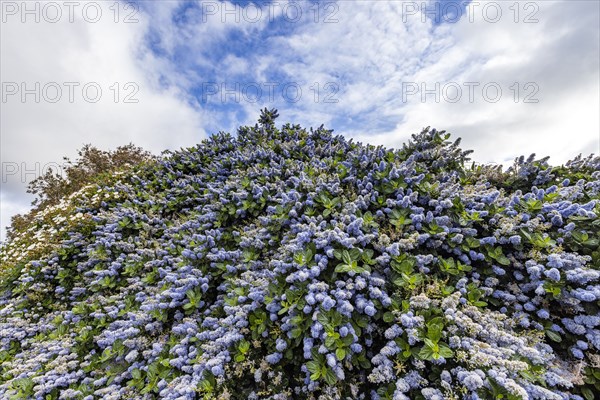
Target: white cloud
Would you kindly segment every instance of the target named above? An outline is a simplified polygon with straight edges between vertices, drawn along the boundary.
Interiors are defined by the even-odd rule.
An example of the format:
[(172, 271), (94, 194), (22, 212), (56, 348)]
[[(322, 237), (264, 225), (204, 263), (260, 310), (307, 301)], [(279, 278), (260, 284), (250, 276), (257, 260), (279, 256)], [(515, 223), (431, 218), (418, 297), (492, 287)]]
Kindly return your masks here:
[[(198, 10), (215, 2), (205, 2), (194, 8), (184, 1), (145, 2), (137, 24), (114, 24), (110, 10), (101, 23), (49, 24), (26, 24), (10, 22), (2, 24), (2, 81), (98, 82), (106, 92), (101, 102), (92, 105), (82, 101), (56, 104), (10, 101), (2, 105), (2, 161), (56, 161), (88, 142), (107, 148), (130, 141), (155, 151), (197, 143), (207, 128), (230, 130), (241, 124), (254, 123), (259, 107), (279, 107), (281, 121), (317, 126), (322, 123), (340, 133), (370, 143), (397, 146), (428, 124), (463, 138), (463, 147), (474, 149), (477, 161), (504, 162), (522, 154), (551, 155), (551, 162), (561, 163), (581, 152), (599, 152), (600, 76), (598, 27), (600, 20), (597, 2), (576, 1), (520, 2), (519, 22), (514, 21), (514, 2), (482, 1), (457, 23), (436, 26), (419, 14), (403, 14), (408, 3), (418, 5), (422, 2), (372, 1), (338, 2), (338, 8), (321, 9), (317, 23), (313, 20), (315, 7), (310, 1), (301, 1), (304, 17), (297, 23), (273, 27), (265, 15), (256, 23), (243, 18), (238, 22), (223, 10), (234, 8), (233, 4), (221, 5), (216, 14), (204, 20)], [(279, 93), (273, 103), (265, 96), (257, 103), (241, 102), (240, 107), (249, 120), (240, 120), (241, 110), (218, 103), (201, 104), (191, 91), (203, 82), (236, 83), (269, 83), (275, 74), (282, 83), (297, 82), (303, 88), (302, 98), (296, 103), (284, 102)], [(443, 100), (436, 103), (431, 94), (422, 102), (419, 94), (402, 98), (407, 84), (425, 84), (428, 90), (451, 82), (463, 87), (461, 100), (455, 103)], [(138, 104), (113, 103), (109, 87), (114, 82), (136, 82), (140, 87)], [(496, 104), (482, 98), (482, 85), (497, 82), (504, 94)], [(502, 17), (493, 24), (481, 14), (487, 3), (502, 6)], [(339, 92), (332, 95), (339, 102), (325, 103), (327, 82), (339, 83)], [(288, 3), (281, 0), (276, 8), (260, 4), (282, 23), (282, 8)], [(524, 86), (531, 82), (540, 89), (533, 97), (540, 102), (528, 104), (522, 101), (536, 86)], [(473, 102), (469, 101), (467, 82), (478, 82)], [(2, 204), (2, 224), (16, 206)], [(245, 53), (235, 46), (241, 43), (254, 43)], [(333, 10), (335, 23), (324, 23), (323, 18)], [(3, 194), (2, 201), (17, 204), (16, 196), (8, 197)], [(515, 103), (512, 92), (519, 87), (520, 100)], [(535, 23), (522, 22), (528, 15), (539, 20)], [(315, 101), (315, 83), (319, 84), (319, 101)], [(16, 186), (14, 181), (8, 186), (12, 195)]]
[[(475, 156), (478, 160), (499, 162), (523, 154), (535, 153), (539, 156), (549, 155), (553, 163), (562, 163), (583, 151), (597, 151), (600, 140), (599, 113), (599, 44), (598, 40), (599, 8), (593, 2), (574, 1), (570, 2), (536, 2), (538, 23), (514, 23), (512, 11), (507, 8), (514, 3), (494, 2), (503, 6), (503, 17), (498, 23), (489, 23), (475, 14), (473, 24), (465, 17), (449, 33), (453, 41), (449, 56), (445, 56), (435, 64), (436, 71), (434, 75), (442, 84), (451, 80), (459, 82), (498, 82), (504, 91), (499, 103), (486, 102), (479, 91), (479, 100), (472, 103), (462, 101), (456, 104), (412, 101), (403, 110), (407, 118), (394, 129), (393, 144), (401, 143), (402, 134), (413, 132), (426, 123), (464, 137), (463, 146), (475, 149)], [(514, 103), (514, 82), (518, 82), (521, 96), (533, 93), (533, 86), (525, 88), (526, 82), (533, 82), (540, 91), (532, 97), (540, 101), (536, 104)], [(430, 83), (430, 67), (420, 71), (417, 78)], [(465, 68), (456, 68), (459, 60), (467, 61)]]
[[(457, 23), (434, 27), (430, 19), (422, 20), (420, 15), (402, 15), (402, 2), (340, 2), (339, 24), (305, 25), (296, 35), (276, 39), (277, 51), (284, 54), (286, 72), (299, 79), (339, 80), (342, 87), (338, 104), (314, 104), (308, 99), (288, 110), (283, 105), (281, 113), (313, 117), (317, 110), (328, 114), (325, 121), (307, 121), (313, 124), (346, 119), (348, 123), (340, 132), (366, 142), (398, 147), (414, 133), (429, 125), (463, 137), (463, 147), (475, 149), (474, 157), (479, 160), (500, 162), (524, 154), (551, 155), (551, 162), (561, 163), (584, 151), (598, 151), (600, 140), (599, 113), (600, 103), (598, 26), (600, 22), (598, 3), (585, 1), (518, 3), (519, 15), (515, 24), (514, 2), (480, 2)], [(432, 91), (439, 83), (442, 96), (438, 103), (431, 93), (422, 101), (420, 92), (403, 100), (402, 91), (412, 83)], [(447, 83), (457, 83), (462, 89), (462, 96), (457, 103), (448, 102), (442, 90)], [(477, 82), (472, 102), (465, 83)], [(492, 103), (496, 84), (503, 91), (499, 102)], [(492, 22), (496, 6), (501, 7), (502, 15), (496, 23)], [(378, 127), (387, 123), (396, 124), (394, 129)], [(488, 83), (495, 86), (489, 86), (485, 97), (481, 89)], [(537, 22), (524, 24), (526, 17)], [(363, 123), (355, 124), (358, 114)], [(525, 103), (525, 98), (539, 103)], [(517, 103), (514, 99), (518, 87)]]
[[(190, 106), (188, 94), (175, 86), (163, 87), (155, 81), (161, 67), (154, 57), (149, 57), (143, 39), (150, 23), (143, 13), (137, 13), (138, 23), (114, 23), (110, 2), (95, 2), (103, 5), (102, 17), (98, 23), (88, 23), (82, 18), (81, 7), (74, 12), (75, 20), (72, 24), (65, 13), (59, 23), (48, 23), (42, 17), (38, 24), (30, 15), (24, 24), (19, 15), (3, 15), (1, 42), (1, 65), (3, 90), (11, 81), (19, 85), (23, 82), (32, 90), (39, 81), (41, 91), (45, 84), (56, 83), (62, 90), (62, 98), (56, 103), (45, 102), (43, 92), (37, 104), (34, 95), (27, 95), (23, 103), (18, 94), (8, 97), (1, 105), (1, 157), (3, 168), (1, 222), (3, 228), (14, 212), (23, 210), (23, 204), (14, 204), (26, 196), (15, 196), (16, 192), (25, 193), (24, 181), (15, 175), (5, 176), (5, 166), (13, 162), (31, 169), (37, 163), (60, 162), (63, 155), (74, 156), (76, 149), (88, 142), (102, 148), (111, 148), (131, 142), (154, 152), (191, 145), (200, 141), (205, 134), (203, 126), (209, 118), (200, 110)], [(102, 88), (102, 96), (97, 103), (91, 103), (82, 98), (82, 86), (92, 81)], [(64, 86), (64, 82), (75, 82), (73, 102), (69, 102), (68, 86)], [(139, 100), (137, 104), (123, 102), (127, 94), (132, 94), (137, 85), (139, 91), (131, 98)], [(114, 102), (115, 82), (119, 83), (119, 102)], [(46, 99), (56, 97), (54, 89), (48, 89)], [(96, 94), (91, 88), (88, 93), (91, 99)], [(127, 82), (135, 84), (125, 88)], [(14, 2), (20, 6), (26, 3)]]

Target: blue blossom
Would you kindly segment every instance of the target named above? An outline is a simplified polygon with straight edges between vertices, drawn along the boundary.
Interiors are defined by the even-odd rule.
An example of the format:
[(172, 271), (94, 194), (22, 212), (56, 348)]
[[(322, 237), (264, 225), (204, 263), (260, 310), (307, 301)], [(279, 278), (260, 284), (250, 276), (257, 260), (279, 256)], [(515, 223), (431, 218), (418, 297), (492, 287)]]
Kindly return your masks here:
[(517, 245), (521, 243), (521, 236), (517, 235), (512, 235), (514, 236), (510, 236), (509, 239), (510, 243), (514, 245)]
[(544, 309), (541, 309), (537, 311), (538, 318), (539, 317), (543, 319), (548, 319), (550, 318), (550, 314), (549, 314), (548, 310)]
[(276, 348), (278, 352), (282, 352), (287, 348), (287, 344), (286, 341), (280, 338), (279, 337), (276, 341)]
[(346, 326), (342, 326), (339, 331), (341, 337), (345, 337), (347, 336), (349, 332), (347, 327)]
[(475, 391), (482, 387), (483, 385), (483, 380), (476, 374), (470, 374), (464, 378), (462, 382), (468, 390)]
[(579, 348), (581, 350), (587, 350), (588, 348), (588, 344), (585, 342), (581, 340), (578, 340), (576, 343), (577, 348)]
[(374, 307), (369, 305), (364, 308), (364, 312), (369, 316), (374, 316), (376, 312), (376, 311)]
[(276, 364), (281, 360), (282, 356), (282, 354), (278, 352), (276, 352), (266, 356), (265, 359), (269, 364)]
[(560, 281), (561, 278), (559, 270), (555, 268), (551, 268), (550, 270), (545, 271), (545, 273), (544, 274), (550, 279), (557, 282)]
[(571, 351), (572, 354), (575, 358), (579, 359), (583, 359), (584, 358), (584, 354), (583, 353), (579, 348), (573, 347), (572, 346)]

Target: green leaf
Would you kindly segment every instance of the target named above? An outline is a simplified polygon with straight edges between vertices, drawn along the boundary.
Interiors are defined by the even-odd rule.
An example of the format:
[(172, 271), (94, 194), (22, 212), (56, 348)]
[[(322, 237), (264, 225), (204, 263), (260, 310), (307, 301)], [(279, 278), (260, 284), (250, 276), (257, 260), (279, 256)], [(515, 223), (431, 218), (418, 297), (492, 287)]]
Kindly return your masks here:
[(331, 386), (335, 384), (337, 381), (337, 377), (333, 371), (327, 367), (326, 372), (324, 377), (327, 384)]
[(594, 400), (595, 398), (594, 393), (589, 388), (585, 387), (584, 386), (581, 390), (582, 393), (586, 400)]
[(342, 259), (344, 263), (349, 264), (353, 261), (351, 256), (350, 255), (350, 254), (347, 250), (343, 250), (342, 255)]
[(347, 335), (341, 339), (342, 343), (346, 346), (350, 346), (354, 341), (354, 339), (351, 335)]
[(371, 368), (371, 364), (369, 360), (365, 358), (360, 358), (359, 361), (361, 368), (367, 370)]
[(425, 345), (433, 349), (436, 349), (437, 345), (434, 341), (428, 338), (424, 338)]
[(331, 327), (331, 324), (328, 317), (327, 316), (324, 312), (319, 312), (317, 316), (317, 321), (323, 325), (326, 329), (329, 327)]
[(336, 338), (329, 336), (325, 338), (325, 346), (330, 349), (334, 347)]
[(361, 328), (366, 328), (368, 324), (369, 320), (364, 316), (357, 316), (355, 319), (356, 324)]
[(319, 378), (320, 374), (320, 364), (315, 361), (309, 361), (306, 365), (309, 372), (313, 373), (311, 374), (316, 374), (318, 375), (316, 379), (314, 379), (311, 377), (312, 380), (316, 380)]
[(361, 257), (361, 252), (359, 249), (355, 248), (349, 250), (349, 253), (352, 260), (353, 261), (359, 260)]
[(240, 343), (239, 348), (241, 352), (246, 353), (250, 348), (250, 344), (249, 342), (244, 340)]
[(340, 264), (338, 265), (337, 265), (334, 271), (337, 273), (344, 273), (348, 272), (352, 270), (352, 266), (347, 264)]
[(389, 323), (393, 321), (394, 321), (395, 318), (393, 313), (388, 311), (389, 312), (387, 312), (383, 314), (383, 318), (384, 322)]
[(142, 375), (140, 370), (136, 368), (132, 370), (131, 375), (132, 373), (132, 378), (138, 380), (136, 379), (141, 379)]
[(344, 358), (346, 354), (346, 351), (342, 348), (338, 348), (335, 354), (339, 361), (342, 361)]
[(436, 325), (437, 326), (431, 327), (428, 330), (428, 337), (432, 342), (436, 343), (441, 339), (442, 335), (442, 328)]
[(453, 356), (454, 354), (453, 350), (451, 349), (447, 346), (443, 344), (440, 344), (439, 351), (439, 355), (445, 358), (449, 358)]
[(296, 339), (302, 335), (302, 330), (299, 328), (294, 328), (293, 330), (292, 328), (291, 334), (292, 338)]
[(562, 337), (557, 333), (553, 331), (549, 330), (548, 330), (545, 332), (548, 337), (549, 338), (553, 341), (556, 342), (560, 342), (562, 341)]
[(429, 346), (423, 346), (421, 350), (419, 351), (418, 356), (420, 359), (425, 360), (429, 360), (433, 359), (434, 352), (433, 351)]
[[(342, 322), (342, 317), (338, 312), (334, 311), (331, 317), (332, 325), (335, 327), (339, 326)], [(339, 337), (339, 334), (336, 333), (337, 336), (335, 337)]]
[(504, 266), (506, 266), (510, 265), (510, 260), (506, 257), (503, 255), (501, 255), (497, 257), (496, 260), (498, 263)]

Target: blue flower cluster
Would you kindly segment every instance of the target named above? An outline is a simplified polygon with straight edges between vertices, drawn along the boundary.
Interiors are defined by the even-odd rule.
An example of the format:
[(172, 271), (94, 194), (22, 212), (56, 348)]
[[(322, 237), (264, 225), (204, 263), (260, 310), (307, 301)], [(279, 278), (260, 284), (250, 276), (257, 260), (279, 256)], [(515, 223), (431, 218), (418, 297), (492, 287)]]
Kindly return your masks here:
[(466, 152), (444, 132), (426, 129), (398, 150), (352, 142), (323, 128), (306, 130), (296, 125), (275, 126), (276, 111), (264, 110), (256, 127), (241, 127), (236, 137), (221, 132), (193, 148), (168, 153), (154, 163), (134, 167), (124, 174), (105, 177), (35, 216), (30, 230), (18, 233), (0, 249), (0, 398), (23, 399), (394, 399), (525, 399), (592, 400), (600, 389), (600, 157), (579, 157), (561, 167), (551, 167), (546, 159), (518, 158), (510, 169), (471, 165)]

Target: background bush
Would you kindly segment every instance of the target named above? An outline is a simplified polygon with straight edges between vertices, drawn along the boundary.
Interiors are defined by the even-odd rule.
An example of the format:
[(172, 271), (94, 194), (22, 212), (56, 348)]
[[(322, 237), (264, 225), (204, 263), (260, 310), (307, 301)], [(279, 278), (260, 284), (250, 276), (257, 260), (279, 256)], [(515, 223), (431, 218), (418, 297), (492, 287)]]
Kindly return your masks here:
[(112, 151), (101, 150), (87, 143), (78, 152), (78, 158), (74, 161), (64, 156), (63, 171), (58, 171), (48, 168), (44, 175), (38, 177), (29, 183), (27, 192), (33, 194), (35, 197), (32, 203), (33, 209), (28, 213), (12, 217), (10, 229), (7, 236), (11, 238), (14, 233), (25, 230), (36, 214), (50, 206), (58, 204), (62, 200), (84, 187), (104, 177), (127, 170), (133, 166), (152, 161), (155, 157), (150, 153), (132, 144), (121, 146)]

